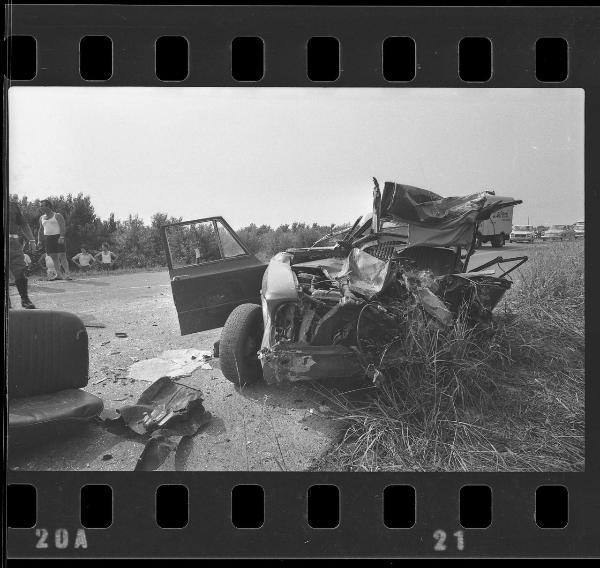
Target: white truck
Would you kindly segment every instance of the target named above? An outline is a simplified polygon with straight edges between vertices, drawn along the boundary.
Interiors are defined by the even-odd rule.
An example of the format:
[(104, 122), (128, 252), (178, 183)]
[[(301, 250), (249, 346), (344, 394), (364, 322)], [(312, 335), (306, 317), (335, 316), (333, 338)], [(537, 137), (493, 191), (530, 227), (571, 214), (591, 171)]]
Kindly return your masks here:
[(489, 241), (492, 247), (497, 248), (504, 246), (505, 241), (509, 240), (512, 229), (513, 211), (513, 207), (507, 207), (494, 212), (488, 220), (483, 221), (479, 224), (476, 236), (477, 240), (476, 243), (477, 247)]

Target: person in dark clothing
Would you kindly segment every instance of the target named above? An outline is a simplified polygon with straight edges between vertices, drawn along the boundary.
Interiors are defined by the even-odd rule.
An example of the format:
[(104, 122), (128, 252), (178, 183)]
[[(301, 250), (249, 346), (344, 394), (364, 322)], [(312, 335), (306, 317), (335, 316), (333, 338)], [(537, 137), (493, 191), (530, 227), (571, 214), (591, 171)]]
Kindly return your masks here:
[(28, 281), (26, 275), (26, 269), (27, 267), (23, 250), (20, 240), (19, 229), (21, 230), (28, 241), (32, 251), (35, 250), (35, 242), (33, 234), (29, 226), (25, 220), (17, 203), (11, 200), (9, 203), (9, 233), (8, 237), (9, 251), (9, 269), (13, 274), (16, 286), (20, 296), (22, 307), (29, 309), (35, 309), (35, 306), (30, 299), (28, 295)]

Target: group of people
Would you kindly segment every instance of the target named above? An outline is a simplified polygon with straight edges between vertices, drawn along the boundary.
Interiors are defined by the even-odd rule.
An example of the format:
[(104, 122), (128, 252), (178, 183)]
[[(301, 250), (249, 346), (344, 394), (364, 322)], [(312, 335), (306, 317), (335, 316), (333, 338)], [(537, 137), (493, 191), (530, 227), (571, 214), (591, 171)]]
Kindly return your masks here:
[[(95, 255), (88, 251), (85, 247), (81, 247), (81, 251), (70, 259), (81, 272), (88, 272), (96, 263), (102, 270), (108, 270), (114, 268), (115, 262), (118, 258), (116, 254), (109, 250), (108, 243), (102, 243), (102, 250)], [(48, 253), (44, 253), (40, 258), (38, 262), (47, 272), (48, 280), (52, 280), (61, 279), (56, 270), (56, 265), (52, 255)], [(65, 272), (65, 279), (70, 280), (70, 274)], [(59, 259), (61, 259), (61, 253), (59, 253)], [(63, 266), (62, 261), (60, 266)], [(27, 263), (27, 256), (25, 254)]]
[[(29, 309), (36, 309), (28, 294), (27, 268), (31, 265), (31, 258), (24, 250), (25, 245), (22, 241), (20, 230), (23, 234), (32, 253), (36, 248), (44, 246), (45, 252), (40, 259), (39, 263), (46, 268), (48, 280), (72, 280), (66, 253), (66, 224), (63, 216), (53, 210), (51, 201), (46, 199), (41, 202), (42, 214), (39, 219), (39, 226), (36, 240), (17, 203), (11, 200), (9, 204), (9, 268), (13, 275), (17, 289), (21, 298), (22, 307)], [(84, 248), (70, 260), (81, 270), (86, 272), (97, 262), (101, 268), (108, 270), (114, 267), (117, 255), (110, 251), (107, 243), (103, 243), (101, 251), (94, 256)]]

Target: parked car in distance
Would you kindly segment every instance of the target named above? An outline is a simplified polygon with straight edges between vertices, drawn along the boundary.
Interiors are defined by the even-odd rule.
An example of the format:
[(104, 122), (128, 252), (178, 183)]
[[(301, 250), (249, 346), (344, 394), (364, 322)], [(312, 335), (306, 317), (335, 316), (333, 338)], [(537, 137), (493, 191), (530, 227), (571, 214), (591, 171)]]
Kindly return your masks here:
[(515, 225), (510, 233), (509, 242), (524, 242), (533, 243), (535, 238), (535, 228), (531, 225)]
[(558, 240), (563, 240), (572, 238), (576, 235), (573, 230), (570, 226), (566, 225), (552, 225), (542, 236), (543, 241)]
[(580, 238), (584, 237), (584, 221), (578, 221), (574, 226), (574, 234), (576, 238)]

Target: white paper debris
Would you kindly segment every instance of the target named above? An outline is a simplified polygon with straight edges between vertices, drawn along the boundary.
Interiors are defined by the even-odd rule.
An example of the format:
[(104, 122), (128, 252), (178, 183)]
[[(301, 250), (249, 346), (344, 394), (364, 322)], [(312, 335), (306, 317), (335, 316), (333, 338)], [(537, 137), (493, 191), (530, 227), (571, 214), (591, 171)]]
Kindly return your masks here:
[(187, 376), (191, 375), (193, 371), (199, 368), (206, 370), (212, 369), (212, 366), (207, 362), (211, 357), (210, 352), (196, 349), (182, 349), (180, 350), (168, 350), (162, 353), (158, 357), (136, 362), (129, 367), (128, 372), (128, 378), (152, 383), (161, 378), (167, 376), (173, 378)]
[(213, 357), (210, 351), (206, 351), (190, 348), (191, 349), (171, 350), (165, 351), (159, 355), (160, 358), (175, 361), (176, 363), (184, 365), (196, 362), (202, 363), (201, 368), (209, 370), (213, 368), (206, 362)]

